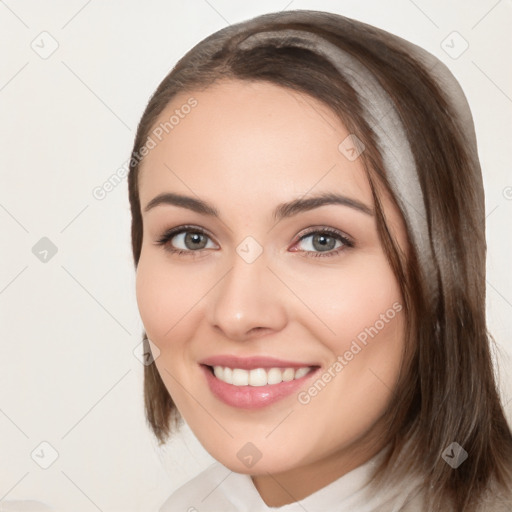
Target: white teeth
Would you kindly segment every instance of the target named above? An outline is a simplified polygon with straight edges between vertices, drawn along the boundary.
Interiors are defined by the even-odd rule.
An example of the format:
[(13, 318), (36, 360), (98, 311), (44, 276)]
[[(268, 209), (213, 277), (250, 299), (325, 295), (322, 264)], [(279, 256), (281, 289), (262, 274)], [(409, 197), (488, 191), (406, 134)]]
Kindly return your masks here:
[(232, 384), (233, 382), (233, 372), (231, 368), (225, 366), (222, 380), (227, 383)]
[(284, 382), (288, 382), (289, 381), (294, 380), (295, 374), (295, 370), (292, 368), (287, 368), (287, 369), (283, 371), (282, 379)]
[(292, 368), (280, 369), (282, 368), (268, 368), (270, 369), (259, 368), (248, 370), (236, 368), (232, 369), (228, 367), (214, 366), (213, 368), (215, 377), (224, 382), (238, 386), (252, 386), (256, 387), (261, 386), (277, 384), (301, 378), (308, 374), (312, 369), (311, 367), (304, 367), (296, 369)]
[(250, 386), (262, 386), (267, 385), (267, 373), (264, 369), (260, 368), (256, 369), (253, 369), (249, 371), (249, 377), (248, 382)]
[(298, 379), (304, 376), (309, 372), (309, 368), (299, 368), (295, 373), (295, 379)]
[[(246, 370), (237, 368), (232, 370), (232, 384), (238, 386), (245, 386), (249, 384), (249, 372)], [(214, 370), (215, 372), (215, 368), (214, 366)], [(219, 380), (222, 380), (222, 376), (221, 379)]]
[(277, 384), (281, 383), (284, 379), (283, 378), (283, 372), (278, 368), (272, 368), (267, 371), (267, 383), (270, 384)]

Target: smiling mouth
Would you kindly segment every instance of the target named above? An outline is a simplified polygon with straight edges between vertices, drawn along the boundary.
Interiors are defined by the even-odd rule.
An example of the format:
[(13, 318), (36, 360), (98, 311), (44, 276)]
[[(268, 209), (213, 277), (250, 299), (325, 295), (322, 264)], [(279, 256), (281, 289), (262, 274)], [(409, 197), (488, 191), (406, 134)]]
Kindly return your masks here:
[(289, 397), (291, 397), (320, 371), (320, 365), (301, 362), (287, 361), (270, 357), (255, 356), (242, 358), (231, 355), (219, 355), (203, 360), (199, 364), (206, 379), (206, 384), (211, 392), (215, 397), (229, 406), (239, 409), (250, 409), (255, 410), (269, 406)]
[(227, 384), (231, 384), (235, 386), (247, 386), (258, 387), (270, 385), (274, 385), (295, 380), (299, 380), (318, 368), (317, 366), (308, 366), (297, 368), (279, 368), (281, 367), (245, 369), (217, 365), (213, 366), (205, 365), (217, 379)]

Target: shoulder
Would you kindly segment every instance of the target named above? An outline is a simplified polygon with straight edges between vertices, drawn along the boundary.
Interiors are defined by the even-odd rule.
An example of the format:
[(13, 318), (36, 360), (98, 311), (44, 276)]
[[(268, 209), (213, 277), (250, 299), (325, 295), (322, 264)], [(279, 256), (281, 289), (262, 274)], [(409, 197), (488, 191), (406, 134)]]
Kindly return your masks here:
[(215, 462), (188, 482), (173, 492), (169, 498), (165, 501), (158, 512), (194, 512), (208, 510), (205, 506), (205, 501), (208, 497), (232, 472), (227, 468), (217, 462)]

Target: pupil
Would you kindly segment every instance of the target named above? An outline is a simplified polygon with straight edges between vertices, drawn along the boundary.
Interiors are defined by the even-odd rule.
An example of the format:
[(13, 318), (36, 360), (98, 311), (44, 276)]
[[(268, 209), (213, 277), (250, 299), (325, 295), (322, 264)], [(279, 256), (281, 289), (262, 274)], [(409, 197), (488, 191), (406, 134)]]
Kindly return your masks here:
[[(314, 237), (313, 242), (315, 249), (326, 249), (326, 246), (328, 249), (332, 249), (335, 247), (332, 245), (332, 241), (333, 243), (335, 238), (321, 234)], [(331, 244), (328, 244), (330, 240)], [(318, 248), (317, 246), (318, 243)]]
[(201, 240), (202, 234), (198, 233), (188, 233), (186, 239), (187, 242), (191, 242), (191, 245), (197, 244), (196, 245), (201, 243)]

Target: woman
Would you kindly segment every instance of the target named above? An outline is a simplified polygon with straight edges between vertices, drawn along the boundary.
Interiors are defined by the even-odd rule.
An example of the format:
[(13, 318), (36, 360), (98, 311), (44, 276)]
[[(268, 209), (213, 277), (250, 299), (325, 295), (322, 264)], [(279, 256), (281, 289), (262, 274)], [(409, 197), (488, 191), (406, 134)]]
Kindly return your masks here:
[(154, 93), (140, 121), (130, 164), (129, 185), (138, 306), (155, 363), (145, 367), (146, 419), (162, 444), (183, 417), (206, 449), (219, 461), (170, 497), (161, 510), (406, 511), (429, 510), (458, 511), (511, 510), (512, 436), (502, 408), (493, 374), (485, 316), (485, 220), (482, 182), (471, 115), (462, 91), (448, 69), (429, 53), (389, 33), (337, 15), (313, 11), (294, 11), (266, 15), (223, 29), (198, 44), (183, 57)]

